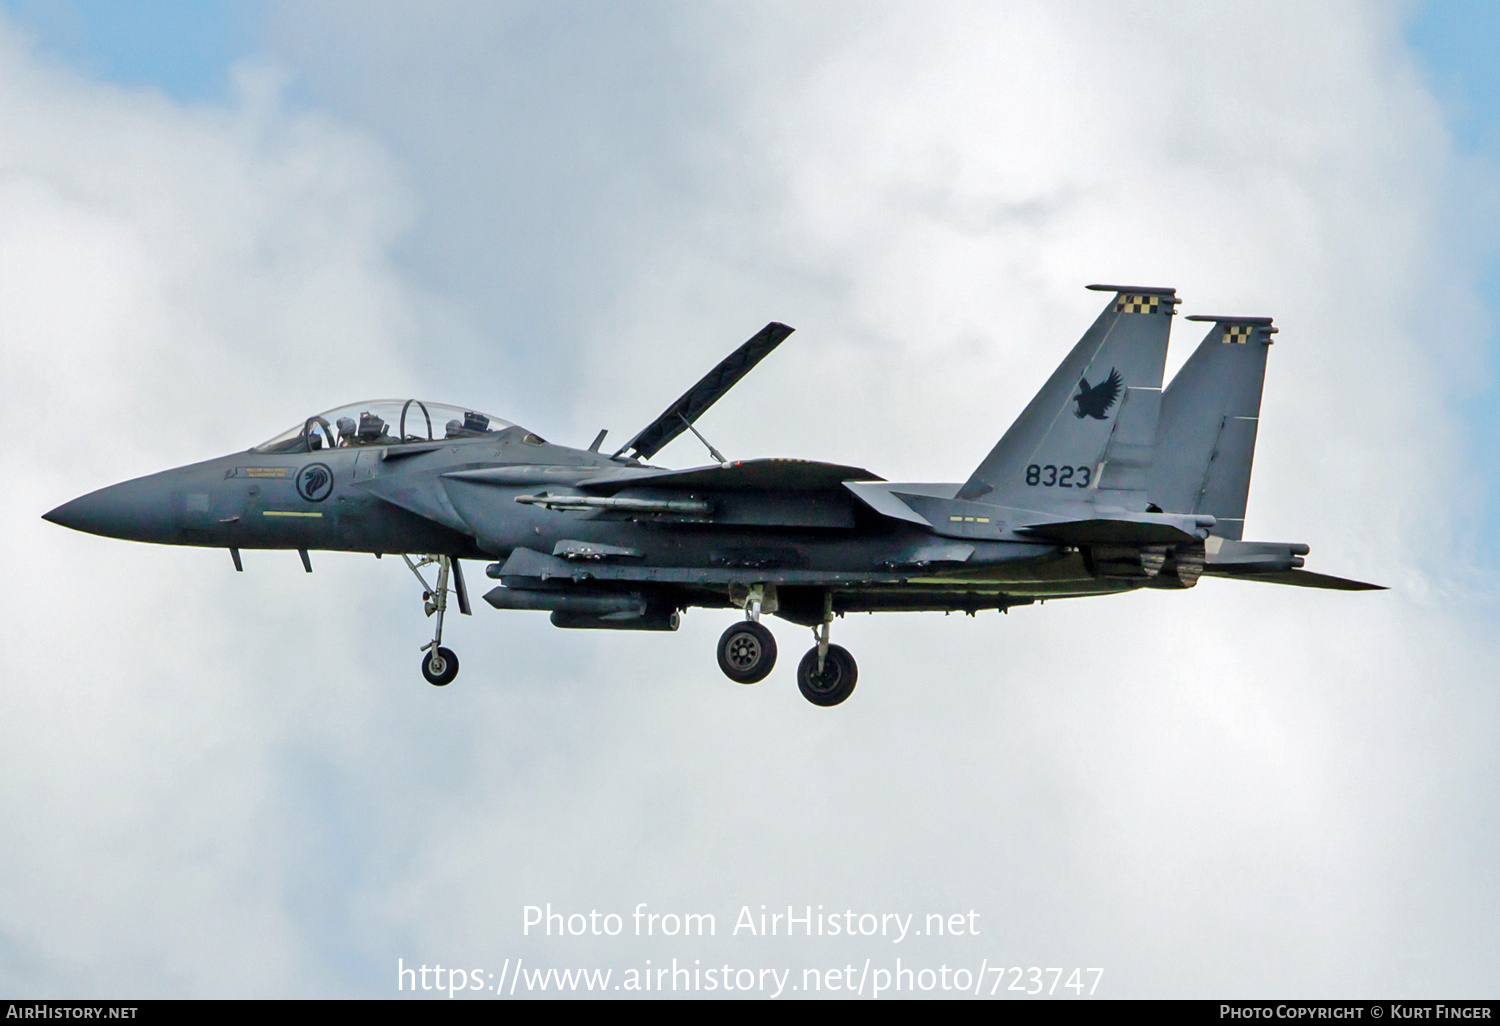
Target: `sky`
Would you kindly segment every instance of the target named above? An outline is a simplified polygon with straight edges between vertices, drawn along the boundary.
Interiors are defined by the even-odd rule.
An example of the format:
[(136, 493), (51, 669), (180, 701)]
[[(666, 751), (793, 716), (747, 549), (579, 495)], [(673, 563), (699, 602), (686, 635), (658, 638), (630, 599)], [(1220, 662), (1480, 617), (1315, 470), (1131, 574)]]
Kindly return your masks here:
[[(908, 4), (115, 4), (8, 0), (0, 17), (0, 352), (4, 352), (4, 557), (14, 580), (0, 604), (0, 992), (16, 996), (398, 996), (398, 965), (639, 969), (671, 962), (795, 971), (842, 965), (1100, 967), (1106, 997), (1493, 996), (1500, 963), (1495, 606), (1497, 213), (1500, 130), (1488, 52), (1500, 26), (1486, 5)], [(421, 598), (399, 562), (336, 554), (246, 553), (243, 575), (218, 551), (142, 547), (61, 531), (39, 514), (94, 487), (256, 444), (316, 411), (369, 396), (413, 395), (485, 409), (568, 445), (629, 436), (728, 350), (773, 318), (799, 330), (698, 425), (725, 454), (819, 457), (905, 480), (963, 480), (1098, 312), (1094, 280), (1176, 285), (1185, 311), (1276, 316), (1246, 537), (1310, 543), (1309, 569), (1391, 584), (1383, 594), (1340, 595), (1230, 582), (967, 618), (906, 614), (839, 620), (833, 634), (860, 659), (860, 688), (837, 710), (813, 709), (791, 684), (804, 629), (774, 622), (784, 664), (755, 688), (728, 684), (711, 657), (727, 613), (692, 610), (676, 635), (562, 633), (538, 615), (479, 611), (447, 628), (464, 670), (447, 690), (420, 682)], [(740, 908), (977, 915), (978, 936), (760, 938), (731, 932)], [(525, 935), (526, 906), (629, 914), (713, 912), (712, 939)], [(701, 462), (690, 437), (662, 451), (666, 466)], [(1169, 374), (1201, 336), (1179, 319)]]

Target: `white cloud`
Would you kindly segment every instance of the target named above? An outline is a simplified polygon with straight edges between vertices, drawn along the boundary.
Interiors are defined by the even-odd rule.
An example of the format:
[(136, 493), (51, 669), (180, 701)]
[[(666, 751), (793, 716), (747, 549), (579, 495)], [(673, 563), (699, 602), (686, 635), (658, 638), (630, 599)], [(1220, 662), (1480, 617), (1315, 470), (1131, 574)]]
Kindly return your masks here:
[[(491, 967), (511, 957), (621, 965), (672, 957), (809, 965), (885, 954), (865, 945), (546, 943), (517, 937), (521, 904), (708, 909), (727, 926), (741, 903), (985, 913), (986, 939), (902, 950), (906, 958), (1105, 966), (1109, 995), (1469, 993), (1494, 986), (1493, 869), (1496, 707), (1485, 686), (1493, 608), (1465, 589), (1445, 509), (1464, 488), (1448, 401), (1478, 358), (1469, 267), (1443, 230), (1455, 171), (1437, 108), (1410, 70), (1394, 13), (1382, 7), (861, 6), (655, 9), (639, 19), (591, 19), (588, 9), (287, 7), (272, 24), (278, 51), (331, 114), (288, 112), (269, 72), (250, 72), (232, 110), (181, 110), (156, 97), (79, 84), (9, 45), (0, 63), (0, 336), (8, 341), (7, 436), (37, 441), (7, 453), (6, 560), (21, 581), (5, 598), (2, 817), (23, 827), (0, 850), (0, 969), (22, 989), (160, 993), (389, 993), (396, 960)], [(402, 386), (479, 402), (547, 432), (632, 431), (751, 330), (776, 317), (802, 329), (702, 422), (722, 450), (837, 458), (895, 477), (964, 477), (1097, 312), (1096, 280), (1178, 285), (1188, 311), (1270, 313), (1278, 318), (1249, 524), (1251, 536), (1312, 542), (1314, 568), (1397, 583), (1394, 593), (1343, 596), (1210, 581), (1195, 591), (1019, 609), (1005, 618), (852, 617), (834, 630), (862, 661), (859, 692), (837, 711), (810, 709), (789, 684), (802, 630), (776, 625), (785, 663), (765, 685), (724, 683), (710, 654), (724, 615), (691, 613), (678, 636), (580, 636), (486, 610), (452, 628), (464, 674), (443, 693), (416, 680), (423, 625), (396, 567), (324, 555), (305, 580), (293, 558), (250, 554), (243, 579), (221, 557), (72, 537), (35, 519), (48, 505), (100, 483), (253, 443), (311, 409)], [(1174, 364), (1197, 339), (1180, 321)], [(663, 458), (697, 462), (689, 439)]]
[[(14, 993), (196, 993), (281, 991), (256, 979), (289, 971), (299, 943), (288, 921), (280, 862), (288, 845), (266, 821), (289, 742), (285, 715), (256, 697), (316, 689), (326, 702), (334, 691), (317, 653), (354, 667), (358, 605), (336, 600), (363, 587), (336, 557), (320, 559), (323, 593), (271, 584), (282, 560), (250, 557), (246, 579), (231, 579), (220, 554), (118, 545), (57, 530), (38, 516), (68, 498), (113, 481), (252, 444), (326, 404), (399, 386), (421, 299), (389, 270), (388, 247), (409, 216), (409, 202), (377, 145), (323, 117), (286, 111), (274, 73), (241, 68), (234, 109), (181, 109), (158, 95), (84, 83), (31, 57), (7, 28), (0, 39), (0, 327), (4, 355), (4, 552), (11, 580), (4, 597), (0, 731), (6, 842), (0, 845), (0, 977)], [(349, 615), (332, 632), (320, 629), (340, 609)]]

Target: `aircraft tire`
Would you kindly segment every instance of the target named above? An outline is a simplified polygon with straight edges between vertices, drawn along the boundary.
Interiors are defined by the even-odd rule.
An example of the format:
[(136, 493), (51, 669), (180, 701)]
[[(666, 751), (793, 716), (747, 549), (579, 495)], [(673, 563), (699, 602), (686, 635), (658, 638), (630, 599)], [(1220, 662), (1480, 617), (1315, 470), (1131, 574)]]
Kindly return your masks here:
[(425, 654), (422, 659), (422, 674), (429, 683), (439, 687), (446, 686), (456, 678), (459, 668), (458, 658), (453, 651), (445, 647), (439, 647), (434, 654)]
[(763, 680), (773, 669), (777, 655), (776, 640), (768, 628), (758, 622), (746, 620), (731, 625), (720, 637), (717, 648), (717, 657), (720, 668), (730, 680), (743, 684), (752, 684)]
[(830, 643), (825, 657), (823, 674), (817, 673), (817, 647), (810, 649), (800, 661), (797, 672), (799, 690), (807, 700), (816, 705), (826, 707), (838, 705), (847, 699), (855, 688), (857, 677), (857, 665), (851, 654), (841, 646)]

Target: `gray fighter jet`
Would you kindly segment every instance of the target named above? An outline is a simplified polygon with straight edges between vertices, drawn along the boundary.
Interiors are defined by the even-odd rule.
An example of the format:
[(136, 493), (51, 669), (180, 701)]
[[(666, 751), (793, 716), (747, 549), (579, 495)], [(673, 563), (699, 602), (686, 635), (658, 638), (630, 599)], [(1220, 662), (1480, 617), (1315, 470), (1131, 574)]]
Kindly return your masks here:
[[(698, 417), (793, 331), (773, 322), (741, 346), (614, 454), (601, 452), (604, 430), (586, 450), (551, 444), (527, 429), (478, 411), (409, 399), (359, 403), (317, 414), (253, 449), (104, 488), (51, 510), (45, 519), (79, 530), (122, 539), (227, 549), (239, 571), (242, 549), (296, 549), (309, 573), (312, 548), (400, 555), (417, 578), (435, 628), (420, 665), (426, 680), (441, 687), (456, 678), (459, 660), (441, 641), (450, 595), (462, 614), (471, 611), (460, 560), (485, 560), (495, 585), (483, 598), (498, 610), (545, 610), (561, 628), (673, 631), (689, 607), (744, 610), (718, 641), (718, 664), (731, 681), (754, 684), (770, 674), (778, 650), (764, 613), (813, 629), (815, 642), (797, 665), (798, 686), (809, 702), (828, 707), (846, 700), (856, 684), (856, 660), (828, 638), (833, 618), (855, 611), (1003, 611), (1039, 600), (1192, 587), (1205, 575), (1342, 591), (1378, 587), (1303, 570), (1307, 545), (1241, 539), (1267, 354), (1275, 329), (1267, 317), (1189, 317), (1211, 324), (1199, 347), (1164, 391), (1162, 387), (1170, 324), (1179, 300), (1169, 288), (1094, 285), (1113, 295), (1104, 311), (965, 483), (892, 483), (860, 468), (793, 459), (726, 460), (693, 426)], [(654, 467), (646, 461), (685, 430), (701, 439), (715, 462), (683, 471)]]

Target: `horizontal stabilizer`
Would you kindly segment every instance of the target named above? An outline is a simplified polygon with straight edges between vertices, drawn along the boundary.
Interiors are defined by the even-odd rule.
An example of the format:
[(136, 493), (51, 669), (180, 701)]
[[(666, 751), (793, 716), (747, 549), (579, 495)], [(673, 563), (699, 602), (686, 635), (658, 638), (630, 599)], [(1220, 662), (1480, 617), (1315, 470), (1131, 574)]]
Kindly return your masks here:
[(728, 356), (613, 455), (618, 457), (627, 452), (641, 459), (649, 459), (685, 430), (795, 330), (784, 324), (772, 322)]
[(1239, 580), (1255, 581), (1309, 588), (1349, 591), (1388, 590), (1385, 586), (1336, 577), (1299, 569), (1293, 569), (1255, 574), (1231, 574), (1217, 573), (1211, 568), (1206, 568), (1204, 574), (1215, 576), (1229, 576)]

